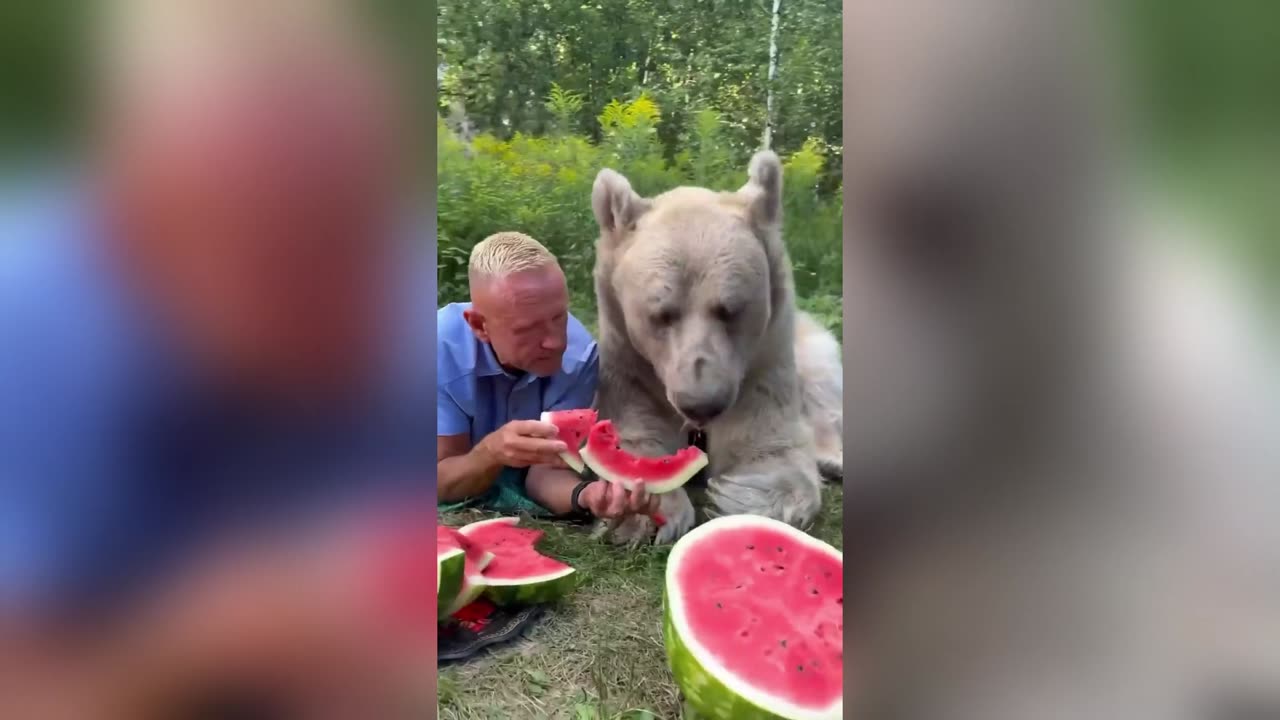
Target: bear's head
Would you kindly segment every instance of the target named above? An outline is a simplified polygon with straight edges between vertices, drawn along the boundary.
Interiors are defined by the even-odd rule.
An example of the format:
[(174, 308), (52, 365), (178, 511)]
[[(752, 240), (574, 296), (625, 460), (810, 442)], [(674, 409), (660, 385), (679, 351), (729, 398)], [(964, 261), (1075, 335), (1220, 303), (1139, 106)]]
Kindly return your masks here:
[(765, 340), (773, 322), (790, 307), (791, 280), (780, 236), (782, 167), (774, 152), (759, 152), (750, 163), (747, 183), (736, 192), (718, 192), (696, 187), (680, 187), (651, 198), (640, 197), (625, 177), (607, 168), (597, 174), (591, 201), (600, 230), (596, 271), (597, 292), (602, 314), (602, 332), (620, 332), (632, 349), (652, 366), (671, 405), (693, 425), (704, 426), (735, 403), (743, 382), (761, 351), (778, 350)]

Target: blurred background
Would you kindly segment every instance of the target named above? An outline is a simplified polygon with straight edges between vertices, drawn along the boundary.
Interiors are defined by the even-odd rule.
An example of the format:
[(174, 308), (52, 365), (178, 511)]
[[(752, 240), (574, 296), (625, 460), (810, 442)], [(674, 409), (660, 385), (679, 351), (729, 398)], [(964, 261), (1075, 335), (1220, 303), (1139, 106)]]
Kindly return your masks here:
[[(399, 40), (424, 104), (435, 104), (435, 128), (422, 128), (425, 152), (438, 139), (440, 294), (450, 299), (463, 293), (465, 259), (472, 245), (499, 228), (522, 227), (560, 254), (575, 290), (588, 289), (594, 231), (586, 198), (596, 170), (608, 164), (628, 175), (643, 194), (688, 181), (722, 189), (741, 184), (747, 160), (772, 119), (772, 144), (788, 165), (789, 239), (804, 305), (838, 327), (840, 284), (841, 121), (839, 1), (835, 0), (778, 0), (776, 29), (774, 0), (545, 0), (445, 0), (437, 4), (438, 56), (428, 41), (431, 5), (423, 0), (379, 0), (365, 4)], [(1249, 272), (1270, 301), (1280, 295), (1280, 135), (1280, 5), (1266, 0), (1116, 0), (1110, 7), (1115, 38), (1131, 65), (1135, 105), (1144, 119), (1144, 159), (1151, 178), (1188, 210), (1205, 215), (1230, 230), (1227, 249)], [(0, 10), (0, 173), (8, 178), (34, 161), (65, 156), (76, 131), (81, 36), (94, 4), (72, 0), (4, 3)], [(770, 41), (776, 45), (776, 67), (770, 83)], [(576, 308), (591, 319), (593, 307)]]
[[(72, 159), (86, 115), (85, 109), (85, 70), (92, 59), (90, 41), (102, 8), (111, 4), (74, 0), (21, 0), (0, 6), (0, 159), (0, 179), (10, 179), (17, 173)], [(432, 4), (421, 0), (373, 0), (350, 4), (370, 20), (383, 41), (383, 50), (393, 54), (403, 65), (401, 76), (411, 79), (404, 88), (426, 111), (433, 103), (434, 87), (427, 72), (416, 69), (430, 67), (435, 57)], [(422, 168), (430, 167), (430, 144), (423, 142)]]

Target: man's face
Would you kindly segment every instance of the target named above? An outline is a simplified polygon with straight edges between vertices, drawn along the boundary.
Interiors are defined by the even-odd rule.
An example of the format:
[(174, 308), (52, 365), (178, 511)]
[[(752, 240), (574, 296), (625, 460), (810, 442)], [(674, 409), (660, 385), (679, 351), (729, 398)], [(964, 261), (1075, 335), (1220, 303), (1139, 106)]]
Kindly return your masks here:
[(503, 366), (544, 377), (559, 371), (567, 342), (568, 296), (566, 281), (559, 267), (553, 265), (480, 281), (472, 289), (473, 308), (465, 314), (468, 322), (479, 339), (490, 344)]

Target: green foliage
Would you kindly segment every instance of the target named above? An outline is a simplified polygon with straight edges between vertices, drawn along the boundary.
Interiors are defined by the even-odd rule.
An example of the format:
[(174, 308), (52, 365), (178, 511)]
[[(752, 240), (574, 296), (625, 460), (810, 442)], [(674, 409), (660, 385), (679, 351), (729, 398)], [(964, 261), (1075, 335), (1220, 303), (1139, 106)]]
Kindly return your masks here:
[(580, 112), (583, 106), (583, 96), (579, 93), (568, 91), (552, 81), (551, 90), (545, 106), (555, 119), (555, 128), (558, 133), (565, 134), (572, 132), (573, 117)]
[[(687, 148), (687, 138), (696, 132), (698, 108), (715, 108), (725, 119), (718, 141), (738, 155), (758, 146), (764, 130), (772, 3), (713, 0), (654, 2), (647, 0), (544, 0), (535, 4), (520, 0), (440, 0), (439, 11), (440, 102), (443, 108), (459, 102), (480, 129), (506, 140), (518, 133), (542, 135), (571, 121), (571, 130), (600, 141), (603, 129), (593, 114), (614, 98), (636, 98), (642, 92), (666, 111), (656, 134), (662, 155), (669, 160)], [(796, 151), (810, 135), (838, 145), (841, 137), (841, 4), (839, 0), (783, 0), (778, 41), (780, 65), (774, 88), (776, 115), (773, 145), (783, 154)], [(584, 105), (562, 115), (537, 99), (548, 97), (554, 86), (581, 95)], [(838, 157), (826, 167), (832, 185), (839, 174)]]
[[(590, 206), (591, 187), (599, 170), (608, 166), (626, 175), (638, 192), (649, 196), (686, 183), (725, 190), (740, 187), (745, 181), (748, 155), (734, 154), (719, 142), (724, 124), (718, 112), (698, 110), (687, 145), (671, 163), (665, 159), (656, 133), (665, 120), (657, 103), (645, 93), (632, 100), (608, 102), (598, 116), (601, 141), (564, 132), (542, 137), (517, 132), (508, 140), (483, 132), (467, 144), (453, 133), (443, 119), (437, 121), (438, 175), (438, 279), (441, 304), (467, 297), (466, 268), (471, 248), (486, 236), (501, 230), (520, 230), (542, 241), (559, 257), (574, 295), (576, 313), (586, 321), (594, 320), (593, 266), (595, 241), (598, 233)], [(815, 137), (784, 161), (785, 232), (796, 268), (797, 291), (803, 296), (831, 296), (838, 314), (841, 278), (841, 195), (822, 191), (820, 179), (829, 161), (829, 149)], [(553, 91), (547, 103), (561, 110), (573, 105), (563, 91)]]

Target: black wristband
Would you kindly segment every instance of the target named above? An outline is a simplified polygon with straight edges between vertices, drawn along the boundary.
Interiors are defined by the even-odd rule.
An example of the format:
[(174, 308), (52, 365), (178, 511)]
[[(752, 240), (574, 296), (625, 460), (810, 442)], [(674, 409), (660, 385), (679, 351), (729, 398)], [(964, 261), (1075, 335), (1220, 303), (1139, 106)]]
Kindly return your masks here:
[(585, 508), (580, 504), (579, 499), (580, 494), (584, 488), (597, 480), (593, 478), (581, 480), (575, 487), (571, 496), (571, 512), (576, 515), (589, 516), (591, 515), (590, 511)]

